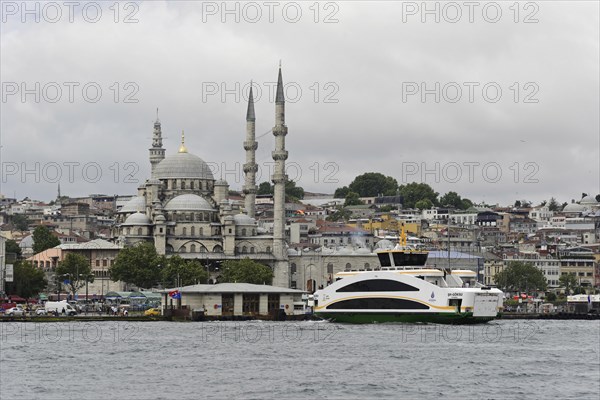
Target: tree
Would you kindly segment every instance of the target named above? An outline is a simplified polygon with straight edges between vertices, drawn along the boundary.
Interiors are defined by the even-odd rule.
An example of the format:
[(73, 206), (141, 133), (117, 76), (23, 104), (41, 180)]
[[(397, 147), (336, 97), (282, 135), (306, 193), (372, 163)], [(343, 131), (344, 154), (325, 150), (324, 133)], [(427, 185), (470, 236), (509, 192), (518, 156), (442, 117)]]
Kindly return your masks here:
[(16, 262), (14, 265), (14, 275), (13, 282), (6, 282), (6, 289), (7, 293), (15, 294), (24, 298), (28, 298), (36, 296), (46, 288), (48, 283), (44, 273), (41, 269), (34, 267), (31, 262), (22, 260)]
[(33, 252), (36, 254), (41, 252), (47, 249), (52, 248), (61, 244), (59, 239), (51, 233), (51, 232), (45, 225), (40, 225), (35, 228), (33, 234)]
[(547, 287), (547, 282), (542, 271), (531, 263), (519, 262), (510, 262), (508, 266), (505, 269), (494, 276), (494, 280), (499, 287), (509, 291), (527, 292), (533, 290), (545, 291)]
[(555, 293), (554, 292), (550, 292), (546, 294), (545, 301), (552, 302), (556, 301), (557, 299), (557, 297)]
[(130, 247), (122, 249), (117, 256), (114, 263), (109, 269), (110, 276), (113, 281), (122, 281), (136, 286), (140, 288), (148, 288), (155, 287), (159, 282), (161, 278), (161, 270), (166, 264), (166, 258), (158, 255), (153, 244), (147, 242), (143, 242)]
[(66, 284), (74, 298), (78, 290), (85, 286), (86, 282), (93, 282), (94, 278), (91, 270), (90, 261), (85, 256), (74, 253), (68, 253), (65, 257), (59, 264), (55, 272), (58, 279)]
[(358, 193), (353, 192), (349, 192), (346, 196), (344, 206), (361, 205), (364, 203), (360, 200)]
[(448, 206), (454, 207), (458, 209), (463, 209), (463, 210), (467, 209), (472, 206), (472, 202), (468, 199), (462, 199), (460, 195), (453, 191), (448, 192), (439, 199), (439, 205), (443, 207)]
[(334, 193), (334, 198), (345, 198), (347, 194), (351, 191), (348, 186), (344, 186), (340, 188), (337, 188)]
[(558, 211), (560, 210), (560, 206), (554, 197), (551, 197), (550, 201), (549, 199), (548, 207), (549, 211)]
[(392, 196), (397, 194), (398, 184), (394, 178), (379, 173), (369, 172), (356, 177), (348, 187), (350, 191), (358, 193), (360, 197), (372, 197), (380, 195)]
[(296, 186), (296, 182), (288, 179), (289, 180), (286, 180), (285, 188), (285, 192), (287, 200), (291, 202), (300, 200), (304, 198), (304, 190), (302, 187)]
[(5, 250), (6, 254), (11, 253), (15, 254), (17, 259), (21, 258), (22, 254), (22, 251), (20, 247), (16, 242), (15, 240), (10, 239), (5, 242)]
[(350, 218), (352, 213), (348, 210), (342, 207), (340, 207), (333, 213), (326, 217), (326, 220), (334, 222), (339, 221), (346, 221)]
[(257, 190), (257, 194), (260, 195), (264, 195), (273, 194), (273, 189), (272, 185), (268, 182), (264, 182), (260, 183)]
[(403, 198), (403, 206), (406, 208), (415, 208), (415, 204), (420, 200), (429, 199), (433, 205), (438, 204), (438, 193), (433, 190), (428, 184), (422, 183), (417, 183), (413, 182), (406, 185), (401, 185), (399, 189), (400, 194)]
[(202, 265), (201, 263), (196, 260), (186, 260), (177, 255), (175, 255), (168, 259), (166, 265), (162, 270), (162, 282), (165, 287), (174, 287), (178, 285), (185, 286), (201, 283), (203, 284), (207, 283), (209, 274)]
[(473, 206), (473, 202), (469, 199), (465, 198), (463, 200), (462, 198), (462, 203), (460, 208), (464, 210), (466, 210)]
[(578, 281), (576, 275), (573, 273), (567, 273), (569, 274), (564, 274), (559, 277), (559, 284), (563, 287), (565, 288), (565, 294), (570, 295), (572, 289), (578, 286)]
[(600, 194), (598, 194), (595, 196), (595, 200), (598, 202), (600, 202)]
[(268, 267), (264, 265), (246, 258), (238, 261), (234, 260), (229, 260), (224, 262), (222, 268), (222, 273), (221, 282), (234, 282), (241, 283), (264, 284), (271, 284), (273, 276), (272, 270)]
[(514, 208), (520, 208), (521, 206), (521, 202), (520, 200), (516, 200), (514, 204)]
[(420, 210), (429, 209), (434, 206), (430, 199), (423, 199), (416, 202), (414, 207)]
[(16, 214), (11, 217), (11, 225), (12, 223), (14, 229), (20, 231), (25, 231), (28, 229), (29, 223), (28, 219), (24, 215)]
[[(296, 186), (296, 182), (291, 180), (287, 179), (285, 185), (285, 193), (287, 201), (293, 202), (304, 198), (304, 190), (302, 187)], [(270, 194), (274, 194), (274, 186), (269, 182), (263, 182), (258, 185), (257, 194), (262, 195)]]

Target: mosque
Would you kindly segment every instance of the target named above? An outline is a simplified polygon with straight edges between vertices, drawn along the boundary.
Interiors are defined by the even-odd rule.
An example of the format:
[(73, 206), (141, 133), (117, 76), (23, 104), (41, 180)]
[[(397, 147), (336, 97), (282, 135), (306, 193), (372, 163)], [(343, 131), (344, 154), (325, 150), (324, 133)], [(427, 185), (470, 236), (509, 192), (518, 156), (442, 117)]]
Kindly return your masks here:
[(253, 94), (250, 88), (246, 120), (246, 136), (243, 146), (246, 152), (246, 162), (243, 167), (245, 179), (243, 190), (244, 202), (228, 199), (229, 184), (223, 180), (216, 180), (206, 162), (199, 157), (189, 152), (185, 145), (183, 132), (179, 152), (166, 156), (162, 141), (161, 122), (157, 119), (154, 124), (152, 143), (149, 153), (151, 168), (151, 177), (138, 188), (138, 193), (119, 210), (112, 232), (113, 239), (117, 244), (130, 245), (144, 241), (153, 243), (159, 254), (177, 255), (187, 259), (197, 259), (214, 271), (221, 261), (248, 258), (270, 266), (274, 272), (273, 286), (288, 287), (290, 283), (288, 253), (285, 241), (285, 164), (288, 154), (285, 148), (287, 129), (285, 122), (285, 102), (282, 75), (280, 66), (276, 91), (275, 112), (275, 125), (272, 131), (275, 138), (275, 148), (271, 155), (275, 164), (271, 178), (274, 185), (274, 212), (272, 233), (259, 227), (255, 218), (256, 178), (257, 169), (256, 152), (258, 145), (255, 134), (255, 118)]

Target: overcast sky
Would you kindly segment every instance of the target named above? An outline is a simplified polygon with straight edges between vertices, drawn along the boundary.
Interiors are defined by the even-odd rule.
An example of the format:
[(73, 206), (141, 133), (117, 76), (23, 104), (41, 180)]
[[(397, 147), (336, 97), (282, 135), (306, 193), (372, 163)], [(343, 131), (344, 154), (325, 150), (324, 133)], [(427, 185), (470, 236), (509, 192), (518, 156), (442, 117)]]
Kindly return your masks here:
[(257, 131), (259, 146), (256, 158), (263, 174), (259, 181), (267, 180), (274, 141), (270, 130), (274, 124), (274, 85), (280, 59), (287, 90), (286, 119), (288, 127), (289, 175), (308, 191), (331, 193), (363, 172), (378, 172), (395, 177), (399, 183), (426, 182), (441, 194), (452, 190), (476, 202), (508, 204), (522, 198), (536, 203), (554, 196), (561, 202), (579, 199), (582, 193), (600, 194), (599, 61), (599, 9), (597, 1), (565, 2), (475, 2), (471, 9), (463, 3), (426, 3), (430, 13), (425, 13), (420, 2), (367, 2), (227, 3), (228, 13), (221, 2), (154, 2), (101, 4), (101, 16), (96, 3), (80, 3), (71, 9), (61, 3), (27, 3), (30, 9), (40, 8), (37, 16), (22, 9), (22, 2), (2, 2), (1, 44), (1, 193), (9, 197), (54, 200), (59, 182), (64, 195), (79, 196), (94, 193), (131, 195), (150, 174), (148, 152), (158, 106), (167, 155), (176, 152), (184, 129), (187, 148), (214, 167), (216, 178), (223, 176), (233, 189), (242, 189), (247, 88), (251, 79), (255, 84)]

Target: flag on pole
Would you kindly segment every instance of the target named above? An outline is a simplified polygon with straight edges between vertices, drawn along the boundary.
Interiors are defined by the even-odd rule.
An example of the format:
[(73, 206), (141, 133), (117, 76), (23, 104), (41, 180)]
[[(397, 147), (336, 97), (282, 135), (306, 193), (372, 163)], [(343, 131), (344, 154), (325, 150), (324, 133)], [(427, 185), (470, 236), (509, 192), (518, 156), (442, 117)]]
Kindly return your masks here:
[(169, 296), (174, 299), (181, 299), (181, 294), (179, 290), (174, 290), (170, 292), (169, 291)]

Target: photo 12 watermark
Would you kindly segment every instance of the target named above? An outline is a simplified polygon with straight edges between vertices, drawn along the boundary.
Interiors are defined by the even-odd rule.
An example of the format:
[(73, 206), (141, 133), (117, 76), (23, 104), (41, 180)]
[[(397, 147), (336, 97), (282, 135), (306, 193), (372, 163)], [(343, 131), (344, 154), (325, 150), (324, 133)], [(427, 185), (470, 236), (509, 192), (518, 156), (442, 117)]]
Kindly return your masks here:
[(450, 24), (465, 23), (471, 24), (476, 23), (496, 24), (502, 21), (510, 21), (516, 23), (535, 24), (539, 23), (539, 13), (540, 7), (538, 2), (507, 1), (497, 2), (464, 1), (460, 2), (450, 1), (423, 1), (419, 2), (411, 1), (404, 1), (402, 4), (402, 23), (418, 22), (421, 23), (446, 23)]
[(18, 182), (25, 184), (40, 183), (67, 183), (82, 182), (94, 184), (100, 182), (103, 178), (109, 180), (114, 183), (139, 183), (138, 173), (140, 169), (138, 164), (134, 162), (114, 162), (110, 164), (106, 164), (94, 161), (81, 162), (77, 161), (52, 162), (21, 162), (7, 161), (1, 163), (1, 183)]
[(406, 161), (401, 163), (401, 183), (407, 183), (412, 182), (419, 178), (422, 183), (438, 183), (442, 182), (449, 183), (498, 183), (502, 181), (509, 181), (513, 183), (534, 184), (540, 183), (538, 176), (540, 168), (538, 163), (532, 161), (526, 162), (514, 162), (509, 165), (494, 161), (474, 161), (452, 162), (440, 163), (442, 162), (418, 162)]
[(97, 103), (102, 100), (117, 103), (139, 103), (138, 95), (140, 90), (139, 85), (135, 82), (112, 82), (109, 84), (103, 84), (96, 82), (77, 82), (73, 81), (67, 82), (27, 82), (3, 81), (1, 85), (1, 99), (2, 103), (18, 102), (25, 103), (78, 103), (82, 102), (89, 103)]
[(111, 21), (115, 23), (121, 23), (130, 24), (139, 22), (138, 17), (140, 2), (129, 2), (111, 1), (93, 2), (65, 1), (61, 2), (49, 1), (1, 1), (0, 6), (1, 20), (3, 24), (18, 23), (54, 24), (63, 22), (74, 23), (83, 23), (94, 24), (103, 21)]
[(268, 343), (284, 342), (285, 343), (299, 342), (306, 343), (337, 343), (339, 339), (337, 336), (340, 328), (337, 324), (319, 323), (310, 324), (302, 323), (283, 323), (273, 324), (258, 322), (238, 322), (234, 323), (215, 321), (217, 322), (203, 323), (200, 327), (199, 338), (202, 343), (246, 343), (250, 344), (259, 342)]
[(202, 23), (218, 22), (223, 23), (246, 23), (250, 24), (263, 23), (286, 23), (295, 24), (305, 20), (313, 23), (334, 24), (339, 23), (340, 9), (340, 3), (329, 1), (297, 2), (291, 1), (287, 2), (269, 1), (260, 2), (252, 1), (247, 2), (235, 1), (201, 1)]
[[(202, 102), (206, 103), (210, 101), (218, 101), (222, 103), (231, 102), (237, 103), (244, 102), (248, 102), (249, 98), (250, 87), (252, 87), (253, 97), (254, 102), (266, 101), (269, 103), (275, 103), (276, 97), (277, 82), (272, 81), (268, 82), (248, 82), (244, 83), (238, 82), (202, 82)], [(284, 82), (283, 87), (285, 101), (289, 103), (296, 103), (303, 99), (317, 103), (339, 103), (339, 96), (340, 86), (335, 82), (316, 82), (316, 81), (304, 86), (297, 82)]]
[(513, 82), (509, 85), (504, 85), (494, 81), (486, 82), (480, 82), (471, 81), (467, 82), (402, 82), (402, 103), (413, 102), (430, 103), (497, 103), (504, 98), (515, 103), (539, 103), (538, 97), (540, 90), (538, 83), (534, 82)]
[(134, 343), (139, 341), (139, 335), (140, 325), (127, 322), (120, 322), (107, 321), (103, 322), (92, 322), (58, 323), (46, 322), (24, 323), (9, 322), (0, 324), (0, 343), (9, 343), (13, 342), (28, 343), (56, 343), (60, 342), (77, 343)]
[(489, 324), (467, 325), (443, 325), (437, 324), (429, 325), (407, 324), (402, 324), (398, 326), (398, 332), (401, 343), (497, 343), (501, 342), (522, 343), (530, 343), (538, 341), (539, 325), (532, 321), (525, 321), (509, 325)]

